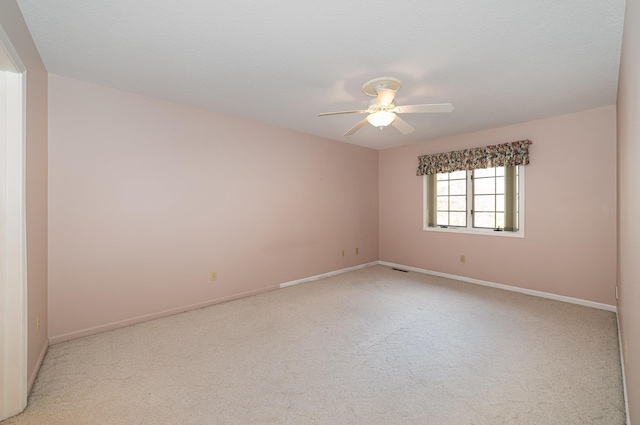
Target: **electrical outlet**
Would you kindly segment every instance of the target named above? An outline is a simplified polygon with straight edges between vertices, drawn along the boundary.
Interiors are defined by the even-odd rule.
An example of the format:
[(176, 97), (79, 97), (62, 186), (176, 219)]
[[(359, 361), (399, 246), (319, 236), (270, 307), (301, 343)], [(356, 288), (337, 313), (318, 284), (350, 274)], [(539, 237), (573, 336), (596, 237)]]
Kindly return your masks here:
[(466, 262), (466, 258), (465, 255), (460, 255), (460, 263), (464, 263)]
[(345, 251), (343, 248), (342, 253), (343, 258), (345, 255)]
[(217, 271), (214, 271), (210, 272), (210, 281), (216, 281), (217, 279)]
[(36, 331), (39, 331), (40, 327), (40, 316), (41, 315), (37, 314), (36, 319)]
[(359, 249), (357, 246), (355, 249), (355, 253), (356, 255), (359, 254)]

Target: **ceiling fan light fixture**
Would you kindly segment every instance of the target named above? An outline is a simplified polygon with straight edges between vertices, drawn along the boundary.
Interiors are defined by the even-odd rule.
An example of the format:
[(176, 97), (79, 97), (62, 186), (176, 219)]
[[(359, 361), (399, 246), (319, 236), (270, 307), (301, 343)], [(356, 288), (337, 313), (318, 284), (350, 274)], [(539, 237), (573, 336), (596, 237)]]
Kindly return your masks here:
[(368, 115), (367, 120), (370, 124), (381, 129), (387, 126), (393, 122), (396, 117), (394, 113), (387, 111), (378, 111)]
[(373, 126), (382, 129), (391, 124), (402, 133), (406, 135), (416, 130), (409, 124), (396, 114), (413, 113), (453, 112), (453, 105), (449, 103), (434, 104), (396, 105), (396, 95), (401, 86), (400, 80), (390, 77), (383, 77), (368, 81), (362, 88), (363, 93), (374, 98), (369, 101), (366, 109), (321, 113), (317, 116), (322, 116), (346, 114), (368, 114), (366, 118), (362, 119), (354, 126), (345, 133), (344, 136), (350, 136), (369, 123)]

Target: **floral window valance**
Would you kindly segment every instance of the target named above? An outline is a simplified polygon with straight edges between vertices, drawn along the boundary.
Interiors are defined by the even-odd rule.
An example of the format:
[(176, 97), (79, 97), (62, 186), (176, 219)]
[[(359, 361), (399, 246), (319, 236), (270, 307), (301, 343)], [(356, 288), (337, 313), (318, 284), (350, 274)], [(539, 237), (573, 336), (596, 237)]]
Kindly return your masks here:
[(448, 173), (454, 171), (480, 169), (493, 167), (508, 166), (525, 165), (529, 164), (529, 156), (528, 147), (533, 143), (529, 140), (522, 140), (514, 142), (442, 153), (425, 155), (418, 157), (419, 163), (417, 171), (418, 176), (441, 173)]

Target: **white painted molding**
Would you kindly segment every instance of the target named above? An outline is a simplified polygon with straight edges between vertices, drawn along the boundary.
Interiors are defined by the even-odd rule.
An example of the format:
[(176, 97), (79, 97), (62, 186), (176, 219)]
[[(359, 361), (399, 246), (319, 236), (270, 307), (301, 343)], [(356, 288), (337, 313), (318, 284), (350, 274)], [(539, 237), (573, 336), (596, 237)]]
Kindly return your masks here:
[(314, 281), (333, 276), (377, 265), (389, 266), (426, 274), (458, 280), (535, 296), (612, 311), (616, 311), (616, 307), (603, 304), (531, 290), (474, 279), (432, 271), (381, 261), (372, 262), (333, 271), (309, 277), (283, 283), (279, 285), (242, 293), (176, 308), (123, 320), (50, 337), (49, 341), (51, 345), (78, 338), (144, 322), (155, 319), (205, 307), (224, 302), (274, 290)]
[(378, 264), (390, 267), (393, 267), (425, 274), (437, 276), (495, 288), (554, 300), (613, 312), (617, 313), (617, 308), (616, 306), (575, 298), (539, 291), (522, 288), (461, 276), (407, 266), (383, 261), (379, 261)]
[(49, 341), (47, 338), (44, 343), (34, 369), (29, 377), (28, 382), (28, 393), (30, 393), (35, 382), (37, 375), (42, 364), (49, 347)]
[(623, 347), (621, 331), (619, 319), (619, 315), (616, 315), (617, 321), (617, 328), (619, 344), (620, 359), (622, 376), (623, 394), (625, 405), (626, 420), (625, 425), (631, 425), (627, 390), (625, 370), (625, 364)]
[(317, 280), (341, 274), (373, 266), (378, 265), (378, 261), (351, 267), (330, 272), (301, 279), (296, 280), (280, 284), (279, 288), (283, 288), (300, 284)]
[(278, 285), (224, 297), (214, 299), (181, 307), (170, 309), (155, 313), (148, 314), (106, 324), (100, 325), (50, 337), (48, 342), (52, 345), (71, 340), (104, 332), (145, 322), (155, 319), (169, 316), (229, 301), (278, 289)]
[(0, 369), (0, 420), (16, 415), (26, 407), (28, 391), (27, 376), (28, 337), (27, 304), (27, 286), (25, 174), (25, 127), (26, 107), (25, 68), (3, 29), (0, 26), (0, 50), (12, 65), (11, 72), (1, 72), (4, 96), (0, 99), (3, 103), (0, 109), (0, 132), (0, 195), (2, 199), (0, 210), (0, 292), (0, 313), (2, 317), (0, 333)]
[(330, 272), (324, 274), (289, 282), (276, 286), (269, 287), (206, 301), (185, 306), (166, 310), (159, 312), (135, 317), (102, 325), (87, 328), (50, 337), (48, 342), (52, 345), (71, 340), (108, 331), (145, 322), (151, 320), (176, 314), (209, 306), (241, 298), (262, 293), (281, 288), (336, 275), (376, 265), (379, 263), (377, 262), (370, 263)]

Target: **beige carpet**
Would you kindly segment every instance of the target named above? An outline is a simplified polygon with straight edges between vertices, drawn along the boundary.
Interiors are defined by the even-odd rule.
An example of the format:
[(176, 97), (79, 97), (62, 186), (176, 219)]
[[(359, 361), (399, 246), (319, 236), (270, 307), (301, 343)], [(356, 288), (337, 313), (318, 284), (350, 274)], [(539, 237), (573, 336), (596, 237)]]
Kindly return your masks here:
[(366, 424), (475, 425), (524, 424), (625, 424), (615, 314), (607, 312), (415, 273), (402, 273), (378, 266), (52, 346), (49, 350), (24, 413), (2, 423), (7, 424), (127, 424)]

